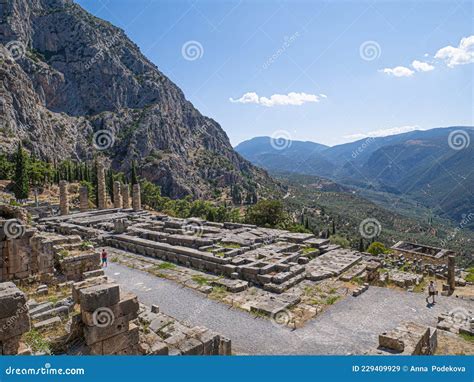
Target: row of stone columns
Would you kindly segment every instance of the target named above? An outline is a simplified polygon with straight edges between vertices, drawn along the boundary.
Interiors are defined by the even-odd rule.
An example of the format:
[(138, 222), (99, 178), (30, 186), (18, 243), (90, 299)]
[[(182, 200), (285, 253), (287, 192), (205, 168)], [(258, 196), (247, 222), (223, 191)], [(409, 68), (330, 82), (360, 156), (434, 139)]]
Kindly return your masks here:
[[(130, 209), (130, 191), (129, 186), (118, 181), (115, 181), (113, 185), (114, 208), (119, 208)], [(105, 179), (105, 173), (103, 165), (99, 163), (97, 168), (98, 190), (98, 209), (100, 210), (107, 209), (107, 195)], [(68, 194), (67, 190), (68, 182), (62, 179), (59, 184), (60, 211), (61, 215), (69, 215), (69, 210)], [(141, 211), (141, 191), (139, 183), (132, 185), (132, 192), (131, 203), (134, 211)], [(88, 190), (87, 186), (81, 186), (79, 190), (80, 212), (84, 212), (89, 209)]]

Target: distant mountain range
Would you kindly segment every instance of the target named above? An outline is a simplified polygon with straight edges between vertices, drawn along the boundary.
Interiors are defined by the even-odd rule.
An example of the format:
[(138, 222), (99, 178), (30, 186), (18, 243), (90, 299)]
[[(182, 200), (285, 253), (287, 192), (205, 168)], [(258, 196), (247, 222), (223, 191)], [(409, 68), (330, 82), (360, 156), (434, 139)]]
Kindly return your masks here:
[[(325, 177), (350, 187), (406, 196), (432, 209), (435, 214), (449, 218), (460, 224), (464, 218), (474, 211), (474, 127), (455, 126), (421, 131), (416, 131), (384, 137), (370, 137), (353, 142), (330, 147), (313, 142), (291, 141), (274, 143), (270, 137), (257, 137), (239, 144), (235, 149), (244, 157), (253, 163), (266, 169), (273, 173), (292, 173)], [(474, 222), (470, 221), (466, 225), (474, 228)]]

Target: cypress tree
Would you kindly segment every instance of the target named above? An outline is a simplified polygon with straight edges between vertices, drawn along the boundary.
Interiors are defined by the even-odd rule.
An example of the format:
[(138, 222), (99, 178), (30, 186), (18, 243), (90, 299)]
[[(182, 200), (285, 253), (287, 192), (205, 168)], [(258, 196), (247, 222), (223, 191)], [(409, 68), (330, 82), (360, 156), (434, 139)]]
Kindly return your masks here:
[(336, 229), (334, 219), (332, 222), (332, 233), (333, 235), (336, 234)]
[(365, 251), (363, 238), (360, 238), (359, 245), (359, 252), (363, 252)]
[(21, 143), (19, 143), (15, 159), (15, 178), (14, 176), (15, 186), (14, 193), (16, 198), (19, 200), (27, 199), (29, 194), (30, 189), (29, 184), (29, 180), (27, 168), (27, 161), (28, 159), (26, 154), (22, 147)]

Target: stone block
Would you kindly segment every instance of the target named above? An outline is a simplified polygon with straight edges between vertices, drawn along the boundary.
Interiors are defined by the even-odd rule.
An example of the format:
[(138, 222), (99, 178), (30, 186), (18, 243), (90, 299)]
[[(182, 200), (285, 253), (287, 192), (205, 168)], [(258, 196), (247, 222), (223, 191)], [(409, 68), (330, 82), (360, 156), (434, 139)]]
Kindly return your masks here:
[(61, 321), (60, 317), (56, 316), (39, 322), (33, 324), (33, 328), (38, 330), (43, 329), (54, 326), (60, 323)]
[(203, 353), (203, 343), (200, 341), (194, 338), (188, 338), (186, 339), (180, 343), (178, 347), (183, 355), (202, 355)]
[(76, 303), (80, 303), (80, 295), (79, 293), (81, 289), (83, 289), (96, 285), (104, 284), (108, 282), (107, 276), (99, 276), (93, 278), (87, 279), (83, 281), (74, 283), (72, 286), (72, 296), (74, 300)]
[(379, 346), (385, 348), (393, 350), (400, 353), (404, 351), (405, 347), (404, 343), (399, 338), (399, 337), (389, 333), (384, 333), (380, 335), (379, 336)]
[(109, 307), (119, 303), (120, 299), (120, 290), (118, 285), (109, 283), (107, 284), (103, 284), (97, 285), (80, 290), (79, 295), (81, 310), (92, 312), (99, 308), (105, 307)]
[(61, 306), (33, 315), (31, 315), (31, 318), (37, 320), (45, 320), (53, 317), (62, 315), (65, 316), (70, 312), (70, 307), (66, 306)]
[(150, 354), (155, 355), (168, 355), (169, 352), (168, 347), (166, 344), (160, 341), (157, 341), (151, 345)]
[(102, 343), (103, 349), (102, 347), (103, 354), (112, 354), (127, 348), (138, 344), (139, 340), (139, 329), (137, 325), (130, 323), (129, 330), (106, 339)]
[(13, 337), (18, 336), (30, 330), (30, 318), (27, 312), (25, 312), (6, 318), (0, 319), (0, 341), (3, 341), (9, 338)]
[[(105, 321), (102, 323), (100, 323), (96, 326), (84, 326), (84, 335), (87, 345), (90, 345), (117, 335), (124, 332), (128, 331), (129, 327), (129, 321), (126, 316), (117, 318), (110, 316), (110, 321)], [(123, 348), (117, 348), (118, 351)]]
[[(108, 307), (109, 312), (114, 318), (127, 317), (129, 321), (137, 318), (138, 314), (139, 307), (139, 303), (136, 295), (129, 293), (121, 293), (121, 298), (118, 304)], [(85, 325), (94, 326), (94, 312), (86, 311), (82, 310), (81, 315), (82, 319)]]
[(31, 316), (47, 311), (53, 309), (53, 304), (50, 302), (46, 302), (38, 305), (36, 307), (29, 310), (30, 315), (33, 315)]
[(14, 283), (10, 282), (0, 283), (0, 319), (13, 316), (16, 314), (19, 309), (23, 307), (26, 303), (26, 297), (24, 293), (19, 289), (17, 287)]

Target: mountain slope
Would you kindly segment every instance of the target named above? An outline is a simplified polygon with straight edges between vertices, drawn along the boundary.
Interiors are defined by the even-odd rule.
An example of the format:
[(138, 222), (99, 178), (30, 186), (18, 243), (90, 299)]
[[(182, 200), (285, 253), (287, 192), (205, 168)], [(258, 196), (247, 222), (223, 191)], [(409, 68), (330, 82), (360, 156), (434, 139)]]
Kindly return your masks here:
[[(408, 196), (430, 208), (438, 215), (451, 218), (459, 223), (474, 205), (474, 170), (472, 166), (474, 155), (474, 129), (469, 127), (451, 127), (421, 131), (417, 131), (385, 137), (369, 138), (350, 143), (322, 149), (308, 156), (308, 150), (300, 149), (302, 142), (291, 142), (290, 148), (272, 152), (271, 157), (265, 145), (250, 145), (247, 141), (236, 147), (243, 156), (276, 174), (281, 171), (280, 161), (284, 163), (285, 171), (302, 174), (327, 177), (345, 185), (376, 191)], [(252, 151), (240, 149), (251, 146)], [(462, 145), (456, 148), (456, 143)]]
[(287, 141), (283, 140), (279, 142), (269, 137), (255, 137), (236, 146), (235, 150), (248, 160), (257, 165), (270, 170), (285, 172), (296, 172), (302, 174), (313, 174), (317, 173), (321, 176), (329, 175), (335, 170), (335, 166), (320, 154), (330, 147), (324, 145), (308, 141), (304, 142), (300, 141)]
[(101, 153), (107, 156), (115, 170), (129, 172), (132, 160), (138, 160), (141, 175), (160, 185), (164, 194), (173, 197), (179, 197), (189, 194), (200, 197), (210, 197), (216, 190), (225, 189), (231, 184), (238, 184), (248, 190), (258, 189), (259, 194), (271, 193), (279, 188), (265, 172), (253, 166), (233, 150), (227, 136), (217, 122), (200, 114), (184, 96), (182, 91), (141, 54), (138, 47), (128, 39), (122, 30), (91, 15), (70, 0), (13, 0), (1, 5), (0, 43), (10, 50), (3, 49), (0, 67), (0, 87), (3, 100), (2, 127), (0, 131), (0, 151), (12, 152), (18, 140), (22, 140), (27, 149), (43, 159), (58, 160), (69, 158), (80, 160), (90, 159)]

